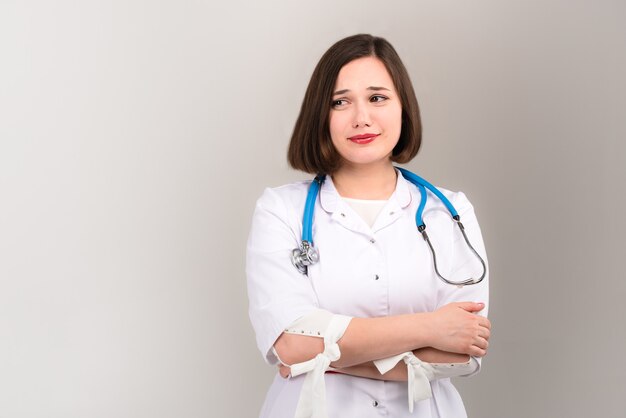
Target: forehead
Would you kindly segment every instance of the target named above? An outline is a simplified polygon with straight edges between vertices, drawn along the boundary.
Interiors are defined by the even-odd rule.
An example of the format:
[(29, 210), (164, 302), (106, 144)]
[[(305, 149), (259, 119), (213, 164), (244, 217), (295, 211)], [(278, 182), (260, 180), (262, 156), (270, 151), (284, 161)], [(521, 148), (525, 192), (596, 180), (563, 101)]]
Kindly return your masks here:
[(343, 66), (339, 72), (335, 85), (335, 90), (340, 90), (347, 89), (352, 90), (365, 89), (371, 86), (385, 87), (394, 90), (393, 81), (383, 62), (376, 57), (369, 56), (357, 59), (350, 62)]

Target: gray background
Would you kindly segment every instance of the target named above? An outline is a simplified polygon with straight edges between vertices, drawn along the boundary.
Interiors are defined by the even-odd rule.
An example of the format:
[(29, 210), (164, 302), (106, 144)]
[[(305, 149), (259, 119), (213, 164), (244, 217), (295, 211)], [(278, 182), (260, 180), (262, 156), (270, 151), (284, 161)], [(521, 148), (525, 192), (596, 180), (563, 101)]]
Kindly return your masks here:
[(285, 149), (308, 80), (318, 58), (336, 40), (361, 31), (383, 36), (393, 43), (410, 71), (420, 103), (424, 122), (424, 145), (409, 167), (445, 188), (464, 191), (474, 203), (483, 231), (491, 264), (493, 338), (481, 375), (457, 382), (471, 417), (624, 417), (626, 330), (626, 282), (623, 271), (626, 104), (626, 4), (622, 1), (355, 1), (276, 2), (146, 1), (1, 1), (0, 10), (0, 417), (255, 417), (275, 370), (262, 363), (248, 319), (244, 269), (245, 242), (255, 201), (264, 188), (308, 177), (287, 169)]

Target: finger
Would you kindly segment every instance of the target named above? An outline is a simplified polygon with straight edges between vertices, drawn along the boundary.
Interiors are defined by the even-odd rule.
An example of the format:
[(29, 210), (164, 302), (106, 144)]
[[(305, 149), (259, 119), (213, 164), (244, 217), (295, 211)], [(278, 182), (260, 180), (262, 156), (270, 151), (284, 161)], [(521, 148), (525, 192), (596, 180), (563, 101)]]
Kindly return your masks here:
[(469, 302), (460, 302), (456, 304), (456, 305), (462, 309), (463, 309), (469, 312), (477, 312), (481, 311), (485, 307), (484, 303), (480, 302), (481, 303)]
[(279, 368), (279, 372), (281, 376), (281, 377), (286, 378), (289, 376), (290, 372), (290, 368), (286, 366), (282, 365)]
[(467, 354), (471, 356), (478, 357), (482, 357), (486, 355), (486, 350), (482, 349), (477, 346), (474, 345), (470, 347)]
[(479, 332), (478, 335), (488, 341), (491, 333), (489, 329), (482, 327), (481, 327), (478, 332)]
[(490, 330), (491, 328), (491, 323), (487, 318), (483, 317), (479, 317), (479, 325)]
[(485, 339), (481, 337), (476, 337), (476, 338), (473, 345), (481, 349), (486, 351), (489, 345), (489, 342)]

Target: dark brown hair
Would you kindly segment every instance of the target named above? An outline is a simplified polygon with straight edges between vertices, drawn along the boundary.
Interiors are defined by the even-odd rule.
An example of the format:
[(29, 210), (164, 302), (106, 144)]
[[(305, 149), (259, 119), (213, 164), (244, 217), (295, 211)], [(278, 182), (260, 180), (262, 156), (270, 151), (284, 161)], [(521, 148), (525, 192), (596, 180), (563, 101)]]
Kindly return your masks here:
[(344, 65), (356, 59), (371, 56), (378, 58), (383, 62), (392, 79), (402, 105), (402, 123), (399, 141), (393, 150), (391, 160), (398, 163), (408, 163), (418, 152), (421, 142), (421, 124), (418, 103), (407, 71), (396, 51), (390, 43), (384, 39), (367, 34), (359, 34), (342, 39), (329, 48), (319, 61), (312, 74), (290, 142), (288, 152), (288, 162), (293, 168), (314, 174), (331, 174), (337, 170), (341, 163), (341, 157), (332, 143), (329, 127), (329, 114), (331, 109), (332, 95), (339, 72)]

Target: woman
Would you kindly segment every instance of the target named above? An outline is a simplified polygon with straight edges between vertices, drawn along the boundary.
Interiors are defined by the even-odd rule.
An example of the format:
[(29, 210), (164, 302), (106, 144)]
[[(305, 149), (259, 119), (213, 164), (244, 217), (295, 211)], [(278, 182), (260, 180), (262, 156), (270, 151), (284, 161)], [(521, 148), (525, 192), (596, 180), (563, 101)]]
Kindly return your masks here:
[[(256, 205), (247, 251), (247, 268), (250, 315), (260, 349), (267, 362), (279, 365), (279, 371), (268, 393), (260, 417), (365, 417), (383, 415), (395, 417), (461, 417), (466, 415), (459, 395), (449, 377), (476, 374), (486, 353), (491, 327), (487, 319), (488, 285), (486, 265), (482, 282), (466, 286), (452, 286), (441, 280), (437, 273), (456, 282), (481, 275), (481, 264), (468, 247), (442, 202), (429, 192), (423, 214), (436, 255), (438, 273), (427, 243), (416, 230), (415, 217), (422, 200), (421, 193), (393, 163), (406, 163), (415, 156), (420, 146), (421, 126), (417, 102), (408, 74), (395, 50), (386, 40), (368, 35), (356, 35), (337, 42), (324, 54), (312, 75), (290, 143), (288, 156), (291, 166), (309, 173), (326, 175), (313, 182), (302, 182), (266, 190)], [(473, 209), (464, 194), (440, 189), (457, 209), (468, 237), (479, 255), (486, 261), (484, 246)], [(314, 196), (312, 237), (316, 252), (307, 260), (300, 250), (305, 204), (311, 184), (319, 188), (319, 196)]]

